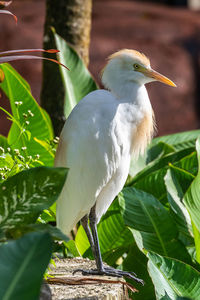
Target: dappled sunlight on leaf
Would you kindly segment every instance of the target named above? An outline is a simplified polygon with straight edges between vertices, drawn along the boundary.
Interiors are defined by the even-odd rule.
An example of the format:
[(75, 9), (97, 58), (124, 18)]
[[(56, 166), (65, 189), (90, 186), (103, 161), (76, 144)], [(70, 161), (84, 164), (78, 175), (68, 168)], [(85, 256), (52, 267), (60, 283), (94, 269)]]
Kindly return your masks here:
[[(46, 165), (53, 165), (53, 157), (41, 146), (33, 139), (36, 138), (42, 140), (53, 140), (53, 132), (51, 122), (46, 112), (38, 105), (36, 101), (31, 94), (29, 85), (27, 83), (10, 65), (6, 64), (2, 64), (0, 67), (5, 74), (5, 79), (1, 85), (1, 88), (8, 98), (9, 98), (12, 112), (13, 113), (8, 115), (11, 119), (15, 120), (10, 129), (8, 136), (8, 142), (12, 150), (13, 149), (20, 149), (23, 147), (27, 147), (27, 155), (33, 157), (38, 154), (40, 155), (40, 160)], [(15, 86), (16, 88), (12, 90), (11, 86)], [(20, 98), (24, 101), (19, 101)]]
[(155, 253), (149, 253), (148, 256), (150, 260), (148, 264), (149, 271), (156, 289), (157, 299), (164, 299), (160, 297), (167, 294), (171, 300), (176, 300), (178, 296), (188, 297), (192, 299), (199, 299), (200, 281), (200, 273), (189, 265), (177, 260), (167, 257), (163, 257)]
[(178, 230), (175, 223), (173, 219), (169, 213), (165, 208), (155, 197), (150, 194), (144, 192), (134, 188), (124, 188), (118, 196), (122, 214), (124, 219), (125, 224), (131, 227), (136, 242), (141, 250), (145, 249), (149, 251), (153, 251), (162, 255), (173, 257), (190, 263), (191, 261), (190, 257), (186, 249), (183, 244), (179, 241), (178, 236)]
[(0, 185), (0, 197), (2, 200), (0, 203), (0, 230), (15, 236), (15, 232), (19, 226), (31, 224), (35, 223), (42, 211), (49, 208), (57, 199), (65, 182), (68, 170), (64, 168), (52, 168), (41, 167), (37, 168), (33, 168), (29, 170), (23, 171), (9, 178)]

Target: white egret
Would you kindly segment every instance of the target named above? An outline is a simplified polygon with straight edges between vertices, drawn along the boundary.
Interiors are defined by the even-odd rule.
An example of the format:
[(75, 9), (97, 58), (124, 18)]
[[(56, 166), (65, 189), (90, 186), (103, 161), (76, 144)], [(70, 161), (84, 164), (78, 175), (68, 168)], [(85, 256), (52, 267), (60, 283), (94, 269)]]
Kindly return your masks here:
[[(90, 93), (79, 102), (68, 117), (61, 134), (55, 160), (55, 166), (69, 167), (69, 171), (67, 179), (57, 203), (57, 226), (68, 235), (74, 225), (80, 220), (86, 232), (96, 261), (97, 269), (93, 270), (78, 270), (85, 274), (97, 274), (113, 276), (125, 276), (142, 283), (141, 279), (137, 278), (134, 273), (114, 269), (103, 266), (99, 245), (96, 225), (108, 208), (118, 193), (122, 190), (128, 175), (130, 165), (131, 155), (137, 156), (142, 153), (153, 136), (154, 128), (154, 121), (153, 112), (145, 86), (148, 82), (159, 81), (169, 85), (176, 86), (171, 80), (151, 69), (149, 59), (143, 54), (134, 50), (124, 49), (110, 56), (106, 65), (102, 72), (102, 81), (107, 90), (102, 89)], [(90, 226), (87, 224), (90, 219)]]

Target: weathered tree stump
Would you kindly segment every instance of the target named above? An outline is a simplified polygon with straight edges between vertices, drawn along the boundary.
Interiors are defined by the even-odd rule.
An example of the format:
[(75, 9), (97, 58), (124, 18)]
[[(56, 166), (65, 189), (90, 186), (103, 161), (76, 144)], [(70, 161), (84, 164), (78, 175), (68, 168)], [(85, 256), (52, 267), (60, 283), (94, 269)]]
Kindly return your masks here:
[(128, 299), (128, 291), (127, 287), (131, 288), (122, 278), (102, 276), (82, 276), (80, 273), (72, 274), (74, 270), (82, 268), (87, 269), (96, 268), (95, 262), (87, 259), (78, 258), (68, 259), (55, 260), (56, 267), (52, 266), (50, 274), (54, 277), (47, 279), (52, 293), (52, 300), (59, 300), (82, 299), (104, 299), (108, 300), (123, 299)]

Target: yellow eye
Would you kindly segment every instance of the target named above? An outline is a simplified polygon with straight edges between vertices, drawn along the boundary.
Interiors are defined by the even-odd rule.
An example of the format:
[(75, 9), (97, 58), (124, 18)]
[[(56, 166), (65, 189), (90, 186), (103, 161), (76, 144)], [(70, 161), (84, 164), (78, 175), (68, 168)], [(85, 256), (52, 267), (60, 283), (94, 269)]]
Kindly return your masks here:
[(139, 67), (139, 64), (134, 64), (133, 66), (135, 70), (139, 69), (140, 65)]

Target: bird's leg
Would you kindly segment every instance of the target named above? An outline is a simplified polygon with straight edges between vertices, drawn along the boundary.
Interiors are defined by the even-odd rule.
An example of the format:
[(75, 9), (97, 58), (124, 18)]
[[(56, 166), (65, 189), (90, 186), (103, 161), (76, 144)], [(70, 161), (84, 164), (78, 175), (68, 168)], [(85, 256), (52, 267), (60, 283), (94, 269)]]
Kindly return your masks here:
[[(94, 272), (93, 275), (94, 274), (111, 276), (118, 277), (123, 277), (123, 276), (134, 280), (139, 283), (143, 284), (143, 282), (141, 279), (137, 278), (135, 273), (131, 272), (128, 272), (112, 268), (113, 267), (105, 267), (102, 260), (99, 243), (97, 230), (96, 211), (96, 205), (94, 205), (91, 210), (90, 213), (89, 217), (91, 230), (92, 232), (94, 244), (94, 256), (96, 261), (97, 269), (98, 270), (88, 270), (93, 272)], [(90, 272), (91, 275), (93, 273)]]
[(85, 231), (89, 241), (93, 254), (94, 252), (94, 243), (93, 238), (88, 222), (88, 215), (85, 215), (81, 220), (81, 224), (83, 227)]
[[(94, 206), (91, 210), (89, 218), (88, 217), (88, 215), (86, 215), (81, 219), (81, 223), (85, 231), (91, 246), (92, 251), (97, 265), (97, 270), (91, 270), (91, 272), (95, 271), (95, 274), (102, 274), (103, 276), (103, 264), (102, 260), (101, 255), (98, 238), (97, 234), (96, 221), (96, 213), (93, 213), (93, 209), (95, 209)], [(88, 270), (76, 269), (73, 273), (73, 274), (80, 271), (84, 275), (89, 274), (90, 270)], [(90, 219), (90, 223), (91, 229), (90, 228), (87, 220)], [(92, 233), (91, 231), (92, 229)], [(96, 246), (97, 244), (97, 248)]]
[(98, 236), (97, 229), (96, 212), (96, 205), (94, 205), (91, 209), (89, 217), (90, 223), (90, 225), (92, 233), (94, 244), (94, 249), (93, 253), (95, 258), (96, 263), (99, 274), (103, 274), (104, 272), (104, 268), (102, 259), (100, 249)]
[[(86, 233), (90, 242), (94, 257), (95, 257), (96, 265), (97, 265), (97, 269), (85, 270), (79, 269), (74, 271), (73, 273), (80, 271), (84, 275), (104, 275), (116, 277), (124, 277), (132, 279), (139, 283), (144, 284), (142, 280), (136, 277), (136, 274), (132, 272), (124, 271), (112, 268), (113, 267), (105, 267), (102, 260), (99, 243), (96, 223), (96, 206), (94, 205), (91, 210), (89, 217), (90, 222), (91, 232), (87, 222), (87, 226), (86, 224), (86, 219), (83, 220), (84, 224), (83, 226), (86, 231)], [(88, 221), (88, 216), (87, 219)], [(92, 231), (92, 236), (91, 234)]]

